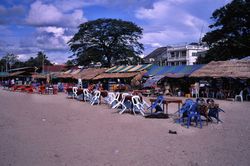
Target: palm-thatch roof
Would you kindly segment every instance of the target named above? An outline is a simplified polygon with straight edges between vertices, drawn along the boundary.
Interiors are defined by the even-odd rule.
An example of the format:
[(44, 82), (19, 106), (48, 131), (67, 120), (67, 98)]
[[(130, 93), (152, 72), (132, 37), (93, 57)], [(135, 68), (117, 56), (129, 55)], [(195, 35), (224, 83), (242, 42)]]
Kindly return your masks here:
[(47, 77), (47, 75), (46, 74), (38, 73), (34, 73), (33, 75), (32, 73), (32, 78), (37, 79), (46, 79)]
[(79, 73), (82, 69), (71, 69), (69, 70), (68, 70), (64, 72), (55, 73), (54, 76), (56, 78), (65, 78), (63, 79), (68, 78), (73, 78), (73, 76)]
[(96, 76), (100, 74), (105, 72), (107, 69), (105, 68), (89, 68), (82, 70), (82, 71), (72, 76), (74, 77), (72, 78), (85, 80), (90, 80)]
[(209, 63), (201, 68), (197, 70), (190, 75), (190, 77), (208, 77), (217, 78), (221, 77), (228, 78), (234, 78), (249, 79), (250, 77), (250, 60), (231, 60), (229, 61), (213, 61)]

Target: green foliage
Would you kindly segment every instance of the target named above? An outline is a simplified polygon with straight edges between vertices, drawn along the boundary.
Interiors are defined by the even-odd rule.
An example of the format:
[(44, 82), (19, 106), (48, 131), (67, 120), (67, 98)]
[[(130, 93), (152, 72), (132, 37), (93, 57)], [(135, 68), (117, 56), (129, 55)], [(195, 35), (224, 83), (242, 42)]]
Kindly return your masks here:
[(5, 71), (7, 71), (15, 66), (13, 65), (19, 62), (18, 57), (18, 56), (11, 53), (7, 53), (3, 58), (2, 56), (1, 63), (4, 67), (5, 69)]
[(206, 34), (203, 38), (203, 42), (205, 42), (210, 46), (210, 50), (206, 53), (208, 54), (203, 58), (199, 58), (200, 62), (206, 63), (213, 60), (226, 60), (234, 58), (241, 58), (249, 56), (250, 50), (250, 2), (247, 0), (235, 0), (221, 8), (214, 11), (211, 18), (216, 22), (209, 26), (212, 30)]
[(76, 63), (75, 60), (67, 60), (67, 62), (65, 64), (68, 66), (72, 66), (76, 65), (77, 61)]
[(52, 64), (48, 59), (48, 58), (43, 52), (39, 51), (37, 54), (37, 56), (35, 58), (31, 57), (25, 62), (25, 66), (30, 67), (35, 67), (42, 68), (44, 62), (44, 65), (52, 65)]
[(28, 61), (22, 62), (18, 60), (18, 56), (13, 54), (7, 53), (8, 54), (1, 59), (0, 60), (0, 69), (6, 71), (7, 71), (12, 68), (29, 67), (35, 67), (42, 68), (43, 62), (44, 60), (44, 65), (51, 65), (53, 64), (49, 61), (47, 56), (42, 52), (38, 52), (37, 55), (38, 56), (34, 58), (32, 57), (27, 60)]
[(144, 49), (142, 44), (138, 41), (142, 36), (142, 28), (138, 27), (138, 26), (131, 22), (114, 19), (96, 19), (98, 20), (91, 21), (84, 23), (79, 26), (79, 30), (74, 36), (68, 43), (72, 52), (78, 63), (78, 65), (87, 65), (93, 62), (100, 62), (105, 65), (110, 66), (115, 63), (129, 63), (130, 61), (135, 62), (139, 60), (138, 55), (140, 55)]

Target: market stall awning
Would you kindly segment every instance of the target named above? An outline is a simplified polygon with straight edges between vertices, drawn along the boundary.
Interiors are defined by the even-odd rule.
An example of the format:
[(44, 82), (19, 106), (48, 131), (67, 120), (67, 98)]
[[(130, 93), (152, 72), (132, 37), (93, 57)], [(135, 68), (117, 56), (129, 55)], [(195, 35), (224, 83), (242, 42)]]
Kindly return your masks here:
[(112, 78), (131, 78), (135, 76), (141, 72), (134, 72), (132, 73), (103, 73), (93, 78), (93, 80), (103, 79)]
[(126, 65), (119, 66), (115, 66), (105, 71), (107, 73), (120, 73), (133, 72), (137, 72), (149, 69), (152, 65), (153, 64), (145, 64), (141, 65), (134, 65), (124, 66)]
[(159, 71), (163, 69), (164, 67), (156, 65), (154, 65), (150, 68), (151, 69), (147, 71), (147, 74), (146, 72), (144, 76), (152, 76), (156, 75)]
[(73, 76), (77, 74), (82, 70), (80, 69), (70, 69), (64, 72), (56, 73), (54, 73), (53, 77), (56, 78), (73, 78)]
[(249, 79), (250, 77), (250, 60), (230, 60), (228, 61), (213, 61), (204, 66), (198, 70), (194, 72), (189, 76), (192, 77), (205, 77), (218, 78), (222, 77), (227, 78), (234, 78)]
[(156, 86), (158, 81), (159, 81), (166, 76), (162, 75), (158, 75), (156, 76), (155, 76), (148, 78), (144, 84), (143, 85), (144, 88), (148, 87), (152, 87)]
[(160, 66), (151, 68), (145, 75), (145, 76), (156, 75), (163, 75), (170, 78), (179, 78), (183, 77), (188, 76), (195, 71), (201, 68), (204, 65), (182, 65), (178, 66)]
[(9, 73), (7, 72), (0, 72), (0, 77), (5, 77), (9, 76)]

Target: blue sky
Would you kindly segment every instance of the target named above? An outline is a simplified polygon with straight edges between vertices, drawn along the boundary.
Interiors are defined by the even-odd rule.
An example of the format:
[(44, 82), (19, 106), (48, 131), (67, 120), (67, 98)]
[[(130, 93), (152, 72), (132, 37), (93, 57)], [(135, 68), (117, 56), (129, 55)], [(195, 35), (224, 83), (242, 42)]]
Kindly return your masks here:
[(178, 45), (198, 41), (200, 36), (205, 34), (209, 30), (208, 25), (212, 23), (211, 16), (213, 11), (221, 7), (230, 2), (230, 0), (24, 0), (1, 0), (0, 5), (0, 58), (8, 53), (13, 53), (19, 56), (19, 60), (26, 60), (32, 56), (36, 56), (38, 51), (43, 51), (49, 58), (52, 62), (59, 63), (64, 63), (72, 53), (69, 50), (67, 42), (77, 31), (77, 26), (81, 23), (100, 18), (117, 18), (133, 22), (143, 28), (143, 37), (141, 41), (144, 45), (145, 49), (143, 55), (146, 55), (158, 47), (169, 45)]

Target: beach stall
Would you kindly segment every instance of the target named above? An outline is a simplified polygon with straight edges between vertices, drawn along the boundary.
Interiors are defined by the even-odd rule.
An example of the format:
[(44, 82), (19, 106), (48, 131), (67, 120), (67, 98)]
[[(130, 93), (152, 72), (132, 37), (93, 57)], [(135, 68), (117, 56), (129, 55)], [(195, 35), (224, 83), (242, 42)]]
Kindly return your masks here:
[(9, 70), (9, 73), (7, 77), (6, 75), (6, 79), (13, 80), (15, 81), (15, 84), (27, 84), (31, 82), (32, 80), (32, 75), (35, 71), (35, 67), (24, 67), (20, 68), (17, 68)]
[(204, 65), (181, 65), (179, 66), (155, 66), (153, 67), (144, 75), (147, 79), (143, 86), (145, 88), (149, 88), (158, 89), (161, 91), (165, 91), (162, 93), (168, 94), (179, 95), (179, 96), (187, 94), (189, 94), (189, 86), (192, 81), (188, 77), (190, 74), (199, 69)]
[[(83, 88), (87, 88), (89, 84), (89, 83), (93, 82), (93, 78), (99, 75), (100, 74), (101, 74), (107, 70), (107, 68), (88, 68), (81, 70), (81, 71), (74, 75), (73, 74), (73, 78), (78, 79), (76, 80), (81, 80), (82, 82), (82, 86)], [(94, 82), (96, 82), (95, 80)]]
[(103, 73), (93, 78), (93, 80), (97, 80), (103, 83), (104, 83), (105, 89), (107, 89), (117, 91), (122, 91), (127, 90), (132, 88), (131, 86), (132, 85), (137, 85), (133, 87), (134, 88), (139, 88), (141, 83), (142, 82), (138, 79), (141, 79), (144, 72), (151, 68), (152, 64), (146, 64), (142, 65), (134, 65), (124, 66), (126, 65), (119, 66), (115, 66), (107, 70)]
[(250, 98), (250, 90), (248, 90), (250, 86), (250, 60), (230, 60), (228, 61), (213, 61), (204, 66), (190, 75), (190, 77), (199, 79), (200, 80), (206, 80), (209, 84), (206, 91), (204, 95), (204, 97), (211, 97), (221, 99), (227, 99), (234, 100), (237, 95), (238, 95), (242, 96), (240, 100), (245, 99), (249, 100)]

